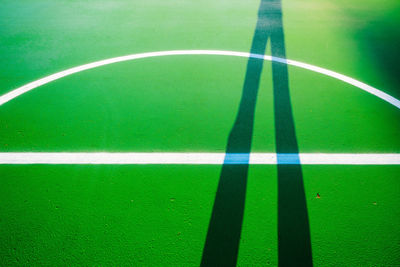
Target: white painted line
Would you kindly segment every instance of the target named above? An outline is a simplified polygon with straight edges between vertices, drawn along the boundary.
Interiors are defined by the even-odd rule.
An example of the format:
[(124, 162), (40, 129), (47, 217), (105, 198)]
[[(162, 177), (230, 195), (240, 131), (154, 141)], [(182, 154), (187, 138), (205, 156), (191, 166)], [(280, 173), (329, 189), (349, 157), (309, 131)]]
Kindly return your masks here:
[(349, 154), (339, 153), (341, 154), (318, 153), (311, 154), (305, 153), (301, 153), (300, 158), (301, 164), (314, 165), (322, 165), (326, 164), (341, 165), (400, 165), (400, 154), (358, 154), (360, 153)]
[[(232, 164), (246, 164), (248, 161), (248, 154), (229, 154), (227, 158), (225, 153), (128, 153), (130, 152), (123, 153), (95, 152), (89, 153), (73, 152), (75, 153), (63, 152), (44, 153), (40, 152), (5, 152), (0, 154), (0, 164), (126, 164), (157, 164), (166, 165), (170, 164), (213, 165)], [(250, 156), (249, 164), (264, 165), (287, 164), (318, 165), (400, 165), (400, 154), (354, 154), (312, 153), (288, 154), (262, 153), (251, 153)]]
[(373, 87), (352, 78), (327, 69), (304, 63), (292, 60), (257, 54), (252, 54), (243, 52), (212, 50), (177, 50), (173, 51), (166, 51), (142, 53), (112, 58), (99, 61), (83, 65), (65, 70), (51, 75), (35, 81), (13, 90), (0, 97), (0, 106), (15, 98), (40, 86), (72, 74), (102, 66), (114, 63), (144, 58), (163, 56), (186, 55), (208, 55), (231, 56), (262, 59), (281, 63), (298, 67), (329, 76), (344, 82), (350, 84), (378, 97), (396, 107), (400, 109), (400, 100), (393, 97)]

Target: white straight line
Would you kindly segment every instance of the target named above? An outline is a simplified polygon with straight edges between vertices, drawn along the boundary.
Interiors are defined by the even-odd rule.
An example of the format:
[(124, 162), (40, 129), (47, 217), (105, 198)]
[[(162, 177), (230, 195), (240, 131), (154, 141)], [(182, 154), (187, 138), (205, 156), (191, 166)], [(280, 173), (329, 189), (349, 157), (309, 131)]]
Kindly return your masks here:
[(350, 84), (378, 97), (396, 107), (400, 109), (400, 100), (393, 97), (373, 87), (352, 78), (327, 69), (304, 63), (292, 60), (257, 54), (252, 54), (244, 52), (212, 50), (176, 50), (174, 51), (166, 51), (142, 53), (112, 58), (99, 61), (75, 67), (53, 74), (20, 87), (9, 92), (0, 97), (0, 106), (15, 98), (40, 86), (70, 75), (79, 72), (114, 63), (144, 58), (163, 56), (186, 55), (208, 55), (231, 56), (262, 59), (281, 63), (298, 67), (329, 76), (344, 82)]
[[(95, 152), (89, 153), (77, 152), (73, 153), (67, 152), (54, 152), (50, 153), (36, 152), (4, 152), (0, 154), (0, 164), (121, 164), (125, 165), (136, 164), (154, 164), (169, 165), (167, 164), (216, 165), (227, 164), (247, 164), (248, 154), (230, 154), (225, 159), (226, 153), (123, 153)], [(322, 165), (400, 165), (400, 154), (396, 153), (388, 154), (360, 154), (356, 153), (352, 154), (317, 153), (285, 154), (265, 153), (251, 153), (250, 156), (249, 164), (262, 165), (289, 164)]]

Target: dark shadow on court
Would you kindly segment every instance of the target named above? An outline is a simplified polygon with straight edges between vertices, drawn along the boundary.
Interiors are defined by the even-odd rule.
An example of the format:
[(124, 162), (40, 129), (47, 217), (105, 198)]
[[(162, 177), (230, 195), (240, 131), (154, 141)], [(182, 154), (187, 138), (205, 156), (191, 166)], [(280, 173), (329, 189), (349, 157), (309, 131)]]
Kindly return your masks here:
[(396, 4), (397, 8), (393, 10), (388, 14), (379, 17), (369, 18), (369, 20), (363, 21), (363, 27), (359, 27), (355, 33), (356, 38), (359, 42), (359, 49), (363, 49), (362, 51), (368, 52), (376, 64), (376, 68), (380, 70), (386, 77), (389, 83), (386, 83), (383, 88), (378, 88), (397, 98), (400, 98), (400, 66), (398, 63), (400, 60), (400, 27), (398, 26), (400, 22), (400, 17), (393, 14), (400, 14), (400, 4)]
[[(201, 266), (235, 266), (237, 262), (246, 196), (246, 189), (254, 121), (254, 116), (258, 90), (264, 61), (260, 59), (249, 58), (238, 112), (235, 122), (228, 139), (224, 164), (222, 168), (201, 262)], [(282, 165), (278, 164), (278, 234), (279, 266), (312, 266), (310, 238), (308, 220), (301, 168), (300, 164), (290, 165)], [(298, 158), (298, 147), (295, 132), (289, 90), (287, 64), (273, 63), (274, 106), (276, 130), (276, 147), (278, 153), (295, 153), (294, 158)], [(257, 23), (252, 42), (251, 53), (264, 55), (268, 39), (271, 41), (272, 56), (285, 58), (285, 47), (282, 20), (281, 0), (262, 0), (260, 4)], [(253, 229), (258, 232), (264, 229)]]

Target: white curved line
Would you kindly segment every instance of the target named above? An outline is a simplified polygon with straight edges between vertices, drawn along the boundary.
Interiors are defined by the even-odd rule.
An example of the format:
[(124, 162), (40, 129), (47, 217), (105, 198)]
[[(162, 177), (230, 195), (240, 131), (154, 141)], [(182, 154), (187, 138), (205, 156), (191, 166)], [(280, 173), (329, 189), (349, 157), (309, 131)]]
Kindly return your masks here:
[(297, 61), (264, 55), (256, 54), (252, 54), (244, 52), (209, 50), (177, 50), (173, 51), (166, 51), (142, 53), (118, 57), (102, 60), (72, 68), (56, 73), (35, 81), (13, 90), (0, 97), (0, 106), (19, 96), (40, 86), (78, 72), (114, 63), (138, 59), (162, 56), (185, 55), (212, 55), (231, 56), (261, 59), (281, 63), (298, 67), (326, 75), (350, 84), (376, 96), (400, 109), (400, 100), (397, 99), (377, 89), (359, 81), (349, 77), (330, 70)]
[(158, 164), (162, 165), (179, 164), (204, 165), (240, 164), (263, 165), (288, 164), (317, 165), (400, 165), (400, 154), (350, 154), (342, 153), (338, 154), (332, 153), (311, 153), (289, 154), (261, 153), (251, 153), (244, 157), (239, 156), (242, 154), (230, 154), (232, 159), (227, 163), (226, 158), (227, 154), (223, 153), (145, 153), (127, 152), (123, 153), (113, 152), (114, 153), (106, 152), (52, 152), (48, 153), (44, 152), (6, 152), (0, 154), (0, 165), (5, 164), (107, 164), (122, 164), (126, 165), (135, 164)]

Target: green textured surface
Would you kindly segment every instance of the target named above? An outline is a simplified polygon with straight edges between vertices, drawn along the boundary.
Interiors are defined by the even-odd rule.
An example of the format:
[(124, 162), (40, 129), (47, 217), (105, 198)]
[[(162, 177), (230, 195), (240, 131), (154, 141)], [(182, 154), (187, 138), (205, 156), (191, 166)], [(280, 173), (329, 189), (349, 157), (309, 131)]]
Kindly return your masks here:
[[(199, 266), (220, 173), (221, 166), (0, 166), (0, 265), (96, 265)], [(210, 56), (181, 56), (144, 59), (110, 65), (69, 76), (36, 89), (0, 107), (0, 152), (56, 151), (127, 151), (224, 152), (237, 111), (246, 70), (246, 59)], [(158, 1), (97, 1), (15, 1), (3, 0), (0, 9), (0, 95), (42, 77), (68, 68), (111, 57), (143, 52), (184, 49), (217, 49), (249, 52), (257, 18), (258, 1)], [(310, 226), (314, 266), (396, 266), (400, 261), (400, 166), (303, 166), (304, 182)], [(400, 4), (397, 0), (359, 1), (282, 0), (287, 57), (333, 70), (365, 82), (400, 99), (400, 85), (398, 77)], [(301, 152), (370, 153), (400, 153), (400, 111), (382, 100), (337, 80), (294, 67), (289, 67), (289, 82), (298, 143)], [(277, 266), (277, 166), (250, 166), (238, 262), (239, 266)], [(265, 62), (257, 101), (252, 152), (275, 152), (275, 143), (271, 63)]]

